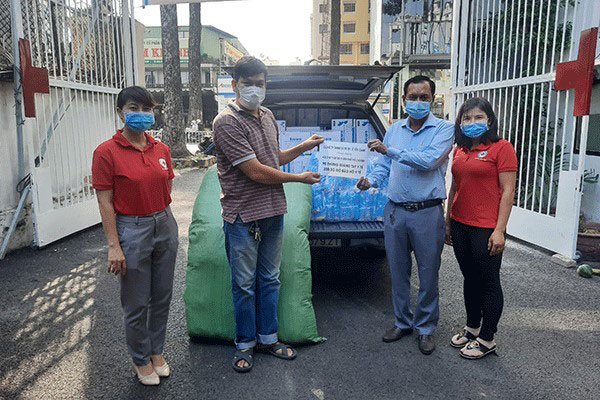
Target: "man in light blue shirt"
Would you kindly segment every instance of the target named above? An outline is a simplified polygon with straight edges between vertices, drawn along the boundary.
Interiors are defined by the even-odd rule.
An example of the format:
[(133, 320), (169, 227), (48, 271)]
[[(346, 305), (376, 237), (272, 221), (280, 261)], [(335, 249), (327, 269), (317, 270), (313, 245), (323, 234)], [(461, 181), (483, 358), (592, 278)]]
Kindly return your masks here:
[[(369, 148), (383, 155), (369, 176), (360, 179), (358, 187), (363, 190), (378, 186), (389, 177), (388, 192), (389, 202), (385, 209), (384, 221), (385, 246), (392, 279), (392, 298), (396, 320), (394, 326), (383, 335), (383, 342), (392, 342), (412, 333), (414, 328), (419, 336), (419, 349), (424, 354), (431, 354), (435, 348), (433, 337), (439, 317), (439, 301), (438, 276), (445, 235), (445, 222), (442, 202), (446, 198), (445, 179), (449, 153), (454, 141), (454, 126), (449, 122), (436, 118), (430, 111), (435, 93), (435, 83), (425, 76), (416, 76), (405, 82), (403, 99), (409, 118), (396, 122), (387, 132), (383, 142), (376, 140), (369, 142)], [(410, 300), (411, 254), (413, 250), (417, 261), (420, 286), (414, 314), (411, 310)]]

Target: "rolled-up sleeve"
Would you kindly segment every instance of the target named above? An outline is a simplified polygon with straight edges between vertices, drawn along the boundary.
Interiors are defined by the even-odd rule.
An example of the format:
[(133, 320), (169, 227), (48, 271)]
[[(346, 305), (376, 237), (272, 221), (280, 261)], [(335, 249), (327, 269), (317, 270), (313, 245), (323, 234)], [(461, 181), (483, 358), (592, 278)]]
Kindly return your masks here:
[(419, 170), (432, 170), (438, 167), (446, 160), (451, 150), (454, 140), (454, 126), (448, 123), (441, 123), (436, 129), (438, 130), (430, 144), (422, 150), (418, 151), (409, 151), (404, 149), (388, 148), (387, 156), (393, 160)]
[[(384, 156), (379, 158), (376, 162), (372, 172), (367, 177), (372, 186), (379, 187), (388, 176), (389, 176), (391, 167), (391, 157)], [(391, 134), (391, 130), (395, 128), (390, 128), (390, 131), (385, 135), (383, 143), (388, 149), (388, 154), (390, 149), (389, 145)]]
[(216, 147), (220, 150), (234, 167), (246, 161), (256, 158), (256, 155), (250, 144), (244, 131), (237, 121), (232, 118), (224, 117), (216, 121), (214, 125), (213, 139)]

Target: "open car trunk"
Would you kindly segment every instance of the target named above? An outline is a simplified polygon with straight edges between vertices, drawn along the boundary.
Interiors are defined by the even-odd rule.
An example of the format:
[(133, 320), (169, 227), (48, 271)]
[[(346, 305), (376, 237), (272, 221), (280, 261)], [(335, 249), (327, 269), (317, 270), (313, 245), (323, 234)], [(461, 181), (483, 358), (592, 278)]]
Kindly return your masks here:
[[(267, 83), (267, 94), (264, 105), (272, 110), (277, 120), (285, 120), (288, 127), (319, 127), (323, 129), (330, 129), (332, 119), (355, 119), (369, 120), (379, 138), (382, 139), (388, 126), (382, 114), (375, 109), (368, 101), (370, 97), (380, 92), (388, 81), (399, 71), (400, 67), (366, 66), (274, 66), (269, 68)], [(357, 222), (334, 222), (326, 221), (312, 221), (309, 236), (313, 245), (328, 247), (338, 247), (342, 245), (382, 245), (383, 231), (383, 221)]]

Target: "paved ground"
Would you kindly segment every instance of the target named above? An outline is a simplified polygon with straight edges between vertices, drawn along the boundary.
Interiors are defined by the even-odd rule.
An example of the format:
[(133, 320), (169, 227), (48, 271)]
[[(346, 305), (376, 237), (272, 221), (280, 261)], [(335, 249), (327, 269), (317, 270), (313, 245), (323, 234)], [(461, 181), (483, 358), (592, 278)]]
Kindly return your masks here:
[(158, 388), (143, 388), (133, 377), (126, 352), (116, 278), (107, 274), (105, 266), (106, 248), (101, 228), (95, 227), (40, 250), (27, 249), (9, 255), (0, 265), (0, 398), (53, 399), (231, 399), (454, 399), (590, 399), (600, 397), (600, 343), (600, 278), (586, 280), (551, 263), (548, 255), (512, 242), (506, 252), (503, 271), (506, 305), (498, 337), (500, 356), (477, 361), (462, 360), (447, 342), (453, 331), (463, 324), (461, 278), (450, 247), (445, 250), (441, 277), (441, 320), (437, 335), (439, 349), (431, 356), (420, 355), (414, 338), (407, 338), (392, 344), (382, 344), (380, 336), (392, 322), (389, 280), (385, 259), (358, 254), (334, 253), (317, 255), (314, 264), (314, 301), (320, 333), (330, 339), (324, 344), (300, 348), (299, 359), (289, 363), (259, 354), (254, 370), (248, 375), (238, 375), (229, 367), (233, 348), (223, 344), (191, 344), (186, 334), (183, 299), (188, 224), (200, 177), (197, 171), (187, 171), (175, 181), (174, 211), (179, 222), (181, 243), (166, 350), (174, 375)]

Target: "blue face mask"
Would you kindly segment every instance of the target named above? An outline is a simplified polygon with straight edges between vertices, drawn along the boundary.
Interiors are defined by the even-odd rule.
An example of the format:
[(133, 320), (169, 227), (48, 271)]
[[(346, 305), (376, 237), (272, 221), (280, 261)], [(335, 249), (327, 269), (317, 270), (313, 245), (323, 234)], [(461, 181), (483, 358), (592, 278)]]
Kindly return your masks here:
[(425, 118), (429, 115), (431, 107), (431, 103), (427, 102), (419, 101), (406, 101), (406, 111), (409, 115), (411, 119), (416, 120), (420, 120)]
[(154, 114), (151, 112), (124, 112), (125, 119), (125, 123), (127, 127), (134, 131), (138, 132), (142, 132), (148, 130), (155, 123)]
[(480, 137), (488, 131), (488, 128), (487, 123), (483, 122), (485, 123), (475, 123), (467, 125), (463, 125), (462, 124), (461, 129), (464, 135), (470, 138), (478, 138)]

